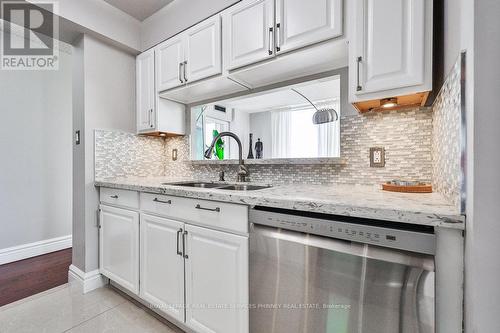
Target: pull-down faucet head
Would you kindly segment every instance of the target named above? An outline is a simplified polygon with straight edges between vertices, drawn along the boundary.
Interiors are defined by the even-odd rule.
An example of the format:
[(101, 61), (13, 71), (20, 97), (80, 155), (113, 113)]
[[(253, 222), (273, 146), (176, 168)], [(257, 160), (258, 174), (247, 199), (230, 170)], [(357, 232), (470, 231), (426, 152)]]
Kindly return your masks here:
[(216, 136), (207, 150), (205, 151), (204, 156), (206, 159), (210, 159), (212, 155), (212, 152), (217, 141), (221, 138), (226, 136), (231, 137), (237, 142), (239, 151), (238, 155), (239, 159), (238, 182), (245, 182), (249, 174), (249, 170), (244, 164), (242, 156), (243, 152), (242, 151), (242, 145), (240, 140), (238, 136), (231, 132), (222, 132)]

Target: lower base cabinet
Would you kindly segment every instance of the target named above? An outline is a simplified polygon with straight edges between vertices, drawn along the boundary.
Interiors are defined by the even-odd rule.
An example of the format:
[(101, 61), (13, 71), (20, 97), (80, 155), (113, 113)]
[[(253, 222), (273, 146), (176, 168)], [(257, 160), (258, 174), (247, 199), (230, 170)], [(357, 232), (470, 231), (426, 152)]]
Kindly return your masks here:
[[(179, 220), (147, 214), (149, 206), (129, 205), (129, 201), (137, 197), (130, 193), (124, 192), (110, 196), (116, 200), (109, 204), (101, 199), (99, 221), (99, 247), (100, 273), (107, 277), (152, 305), (153, 308), (198, 333), (249, 333), (248, 284), (249, 245), (248, 237), (198, 226)], [(239, 228), (234, 227), (234, 233), (242, 232), (247, 217), (241, 208), (219, 203), (219, 210), (202, 210), (194, 208), (197, 215), (192, 213), (184, 216), (196, 216), (198, 221), (214, 221), (214, 225), (232, 226), (226, 221), (238, 219), (241, 223)], [(155, 204), (177, 209), (180, 205), (177, 198), (168, 199), (153, 197)], [(197, 201), (185, 203), (184, 207), (196, 207)], [(109, 200), (109, 193), (101, 192), (102, 199)], [(145, 203), (151, 198), (146, 197)]]
[(140, 220), (140, 297), (162, 312), (182, 322), (195, 331), (201, 333), (247, 333), (249, 325), (248, 304), (248, 237), (241, 236), (186, 224), (182, 222), (141, 213)]
[(187, 257), (185, 262), (186, 272), (186, 324), (197, 332), (204, 333), (245, 333), (249, 331), (248, 302), (248, 238), (227, 233), (194, 226), (186, 225), (185, 229), (187, 233), (186, 242), (186, 249)]
[(107, 277), (134, 293), (139, 293), (139, 214), (133, 211), (101, 205), (99, 217), (99, 250), (100, 272)]
[(140, 238), (141, 242), (140, 261), (140, 297), (150, 303), (158, 310), (167, 314), (181, 322), (185, 321), (184, 300), (184, 260), (181, 245), (184, 223), (168, 219), (141, 214)]

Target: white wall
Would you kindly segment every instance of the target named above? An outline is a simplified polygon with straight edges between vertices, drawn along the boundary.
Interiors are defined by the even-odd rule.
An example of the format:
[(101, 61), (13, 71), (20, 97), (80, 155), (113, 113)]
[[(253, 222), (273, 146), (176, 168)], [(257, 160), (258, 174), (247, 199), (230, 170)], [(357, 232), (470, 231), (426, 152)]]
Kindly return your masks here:
[(497, 63), (500, 58), (500, 45), (497, 41), (500, 30), (500, 22), (497, 17), (500, 12), (500, 3), (496, 0), (469, 0), (466, 13), (474, 18), (466, 20), (468, 24), (473, 26), (473, 35), (468, 37), (468, 43), (473, 45), (473, 80), (467, 82), (472, 88), (472, 106), (471, 122), (473, 126), (473, 136), (469, 151), (472, 164), (467, 173), (472, 180), (468, 182), (469, 192), (473, 200), (468, 202), (467, 214), (466, 265), (466, 332), (475, 333), (500, 332), (500, 288), (498, 284), (500, 280), (500, 243), (497, 236), (500, 232), (500, 164), (500, 150), (498, 145), (500, 141), (500, 114), (498, 110), (498, 93), (500, 89), (500, 68)]
[(240, 0), (176, 0), (142, 22), (141, 33), (142, 51), (152, 47), (157, 44), (190, 27), (216, 13), (240, 1)]
[(98, 192), (94, 185), (94, 130), (99, 128), (116, 129), (135, 133), (135, 57), (86, 34), (76, 45), (76, 52), (80, 56), (77, 64), (81, 85), (76, 93), (75, 100), (79, 102), (74, 106), (79, 114), (75, 117), (81, 120), (75, 123), (75, 130), (81, 129), (84, 141), (79, 147), (75, 147), (75, 158), (85, 163), (75, 165), (74, 172), (77, 178), (73, 195), (75, 203), (74, 220), (74, 229), (79, 231), (75, 239), (73, 245), (77, 254), (73, 256), (73, 264), (87, 273), (98, 268), (98, 235), (97, 220)]
[(59, 71), (0, 71), (0, 152), (2, 159), (0, 165), (0, 211), (2, 215), (0, 238), (0, 249), (71, 235), (72, 154), (71, 150), (72, 140), (72, 93), (71, 89), (72, 67), (72, 55), (60, 50), (59, 63)]
[[(140, 50), (141, 46), (140, 38), (141, 22), (116, 8), (101, 0), (57, 0), (58, 10), (57, 14), (62, 18), (70, 21), (76, 24), (75, 26), (63, 25), (67, 29), (73, 29), (79, 32), (94, 33), (114, 41), (124, 46), (133, 50)], [(26, 0), (29, 2), (36, 2), (32, 0)]]

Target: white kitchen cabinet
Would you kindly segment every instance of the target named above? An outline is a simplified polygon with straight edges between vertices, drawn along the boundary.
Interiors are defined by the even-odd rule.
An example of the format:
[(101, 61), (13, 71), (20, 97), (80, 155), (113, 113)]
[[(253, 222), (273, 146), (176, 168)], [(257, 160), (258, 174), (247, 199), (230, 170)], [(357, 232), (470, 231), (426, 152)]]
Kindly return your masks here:
[(145, 300), (157, 307), (157, 309), (169, 315), (182, 322), (184, 321), (184, 260), (181, 246), (184, 223), (168, 219), (141, 214), (140, 241), (141, 245), (140, 256), (141, 261), (140, 270), (140, 296)]
[(185, 32), (185, 54), (186, 76), (187, 82), (195, 81), (222, 73), (222, 58), (221, 35), (221, 20), (219, 14), (204, 21)]
[[(249, 331), (248, 302), (248, 238), (231, 234), (188, 225), (186, 225), (186, 279), (186, 324), (197, 332), (202, 333), (245, 333)], [(228, 308), (213, 308), (218, 305), (222, 305)], [(209, 305), (201, 307), (197, 305)]]
[(137, 131), (141, 131), (148, 130), (155, 127), (155, 103), (156, 99), (155, 82), (155, 54), (153, 50), (151, 50), (137, 56), (136, 61), (136, 71), (137, 111)]
[(226, 69), (234, 69), (240, 67), (273, 57), (274, 55), (274, 29), (275, 25), (274, 4), (274, 0), (253, 0), (249, 1), (244, 1), (229, 8), (222, 14), (223, 24), (223, 42), (224, 56)]
[(208, 19), (182, 33), (162, 43), (156, 47), (156, 52), (157, 92), (160, 92), (215, 75), (220, 74), (222, 70), (221, 41), (221, 29), (220, 16), (216, 15)]
[(276, 0), (276, 49), (277, 53), (282, 53), (313, 44), (329, 39), (341, 36), (343, 32), (343, 15), (342, 0)]
[(180, 36), (178, 37), (174, 37), (164, 42), (157, 46), (156, 51), (156, 88), (157, 92), (165, 90), (185, 84), (184, 59), (185, 61), (184, 50), (184, 38)]
[(99, 249), (100, 273), (136, 294), (139, 294), (139, 214), (133, 211), (101, 205), (100, 208), (99, 231)]
[(353, 22), (354, 38), (350, 44), (350, 98), (352, 102), (392, 97), (428, 91), (432, 90), (432, 0), (354, 0), (354, 18)]

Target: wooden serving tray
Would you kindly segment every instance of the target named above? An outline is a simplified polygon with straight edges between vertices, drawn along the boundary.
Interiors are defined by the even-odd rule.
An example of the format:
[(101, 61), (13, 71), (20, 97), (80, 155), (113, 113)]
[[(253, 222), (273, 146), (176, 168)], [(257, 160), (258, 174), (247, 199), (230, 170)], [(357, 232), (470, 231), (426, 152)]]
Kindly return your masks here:
[(411, 193), (432, 193), (432, 185), (418, 185), (406, 186), (391, 184), (389, 184), (385, 183), (387, 184), (382, 184), (382, 186), (383, 190), (388, 191), (396, 192)]

